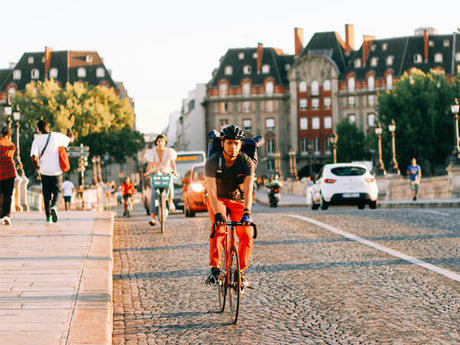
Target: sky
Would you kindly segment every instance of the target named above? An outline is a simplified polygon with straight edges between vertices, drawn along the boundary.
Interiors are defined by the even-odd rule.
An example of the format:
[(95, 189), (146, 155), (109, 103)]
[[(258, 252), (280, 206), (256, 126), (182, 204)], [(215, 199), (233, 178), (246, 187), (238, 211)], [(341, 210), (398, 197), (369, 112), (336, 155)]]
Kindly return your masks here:
[(207, 0), (171, 0), (167, 1), (137, 0), (21, 0), (9, 1), (3, 0), (0, 4), (2, 31), (2, 44), (0, 50), (0, 68), (8, 68), (10, 62), (18, 62), (24, 52), (41, 52), (48, 46), (56, 51), (65, 50), (97, 51), (112, 74), (113, 80), (123, 82), (135, 104), (136, 128), (143, 133), (159, 132), (167, 127), (170, 113), (181, 110), (182, 101), (197, 84), (206, 83), (211, 79), (212, 71), (219, 66), (219, 59), (231, 48), (256, 47), (259, 42), (266, 47), (280, 48), (287, 54), (294, 54), (294, 28), (298, 27), (304, 30), (305, 46), (315, 32), (336, 31), (344, 39), (345, 24), (353, 24), (355, 33), (355, 49), (359, 49), (363, 35), (372, 35), (379, 39), (400, 36), (412, 36), (416, 27), (435, 27), (439, 34), (450, 34), (460, 28), (460, 1), (442, 0), (434, 1), (402, 1), (390, 0), (379, 2), (360, 0), (331, 0), (327, 1), (293, 0), (276, 1), (264, 0), (235, 0), (229, 1)]

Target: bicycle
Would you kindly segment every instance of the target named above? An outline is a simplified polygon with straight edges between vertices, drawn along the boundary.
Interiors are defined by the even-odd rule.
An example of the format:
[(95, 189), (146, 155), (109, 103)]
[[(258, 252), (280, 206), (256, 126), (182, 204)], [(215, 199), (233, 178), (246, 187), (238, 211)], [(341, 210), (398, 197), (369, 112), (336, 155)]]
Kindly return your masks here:
[[(243, 226), (242, 222), (227, 222), (224, 238), (222, 260), (220, 269), (221, 273), (219, 277), (218, 284), (219, 312), (224, 313), (226, 306), (226, 298), (228, 293), (228, 301), (230, 309), (230, 317), (233, 324), (237, 324), (240, 308), (240, 303), (242, 290), (240, 273), (240, 265), (236, 243), (236, 233), (235, 226)], [(254, 231), (253, 238), (257, 239), (257, 229), (256, 224), (252, 223), (244, 226), (252, 226)], [(215, 238), (217, 227), (214, 223), (211, 238)]]
[(150, 174), (151, 180), (151, 188), (159, 191), (158, 196), (158, 216), (160, 223), (161, 233), (165, 232), (165, 222), (168, 215), (168, 208), (166, 207), (167, 193), (170, 183), (171, 175), (157, 174)]
[(130, 218), (132, 213), (133, 207), (133, 197), (132, 195), (128, 195), (125, 202), (126, 202), (126, 208), (124, 205), (124, 215), (129, 218)]

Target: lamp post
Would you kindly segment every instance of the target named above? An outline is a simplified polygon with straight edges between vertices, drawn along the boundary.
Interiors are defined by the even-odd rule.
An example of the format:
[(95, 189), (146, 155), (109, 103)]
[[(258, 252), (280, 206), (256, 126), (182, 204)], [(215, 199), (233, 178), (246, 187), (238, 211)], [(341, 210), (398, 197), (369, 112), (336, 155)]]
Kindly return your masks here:
[(309, 164), (310, 176), (313, 176), (312, 160), (313, 152), (313, 144), (309, 139), (307, 146), (309, 157)]
[(11, 118), (12, 112), (12, 108), (9, 96), (7, 100), (7, 101), (4, 107), (4, 111), (8, 128), (11, 128), (11, 122), (12, 122)]
[(20, 130), (19, 132), (20, 126), (20, 118), (21, 116), (19, 108), (17, 104), (13, 107), (12, 115), (15, 122), (16, 132), (16, 153), (17, 169), (20, 173), (20, 176), (22, 177), (26, 176), (24, 174), (23, 166), (20, 155), (20, 140), (19, 136)]
[(333, 152), (333, 162), (334, 164), (337, 163), (337, 156), (336, 152), (338, 139), (338, 136), (334, 130), (332, 134), (332, 135), (329, 139), (332, 146)]
[(378, 124), (376, 128), (375, 127), (375, 132), (378, 137), (378, 161), (376, 167), (376, 175), (378, 176), (382, 176), (386, 174), (386, 173), (382, 159), (382, 148), (381, 137), (383, 130), (379, 121)]
[(459, 113), (460, 107), (457, 98), (455, 98), (454, 104), (451, 105), (451, 111), (454, 115), (454, 119), (455, 123), (454, 125), (455, 129), (455, 144), (452, 158), (451, 160), (453, 165), (460, 165), (460, 148), (459, 127)]
[(392, 136), (392, 160), (390, 164), (390, 173), (397, 175), (400, 175), (400, 172), (396, 158), (395, 136), (396, 126), (396, 125), (394, 120), (393, 118), (389, 126), (389, 131), (391, 132)]

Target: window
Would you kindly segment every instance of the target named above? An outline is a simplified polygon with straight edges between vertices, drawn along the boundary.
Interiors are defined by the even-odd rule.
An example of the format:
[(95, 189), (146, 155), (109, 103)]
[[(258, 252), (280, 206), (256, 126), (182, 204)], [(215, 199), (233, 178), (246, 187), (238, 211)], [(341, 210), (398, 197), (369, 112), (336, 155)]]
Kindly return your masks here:
[(331, 98), (327, 97), (325, 98), (324, 99), (324, 109), (330, 109), (331, 107)]
[(274, 139), (268, 139), (267, 142), (267, 152), (269, 153), (273, 153), (274, 151)]
[(28, 62), (29, 64), (33, 64), (34, 62), (34, 58), (35, 57), (32, 56), (28, 57)]
[(257, 59), (257, 52), (254, 52), (252, 56), (253, 56), (254, 59)]
[(457, 52), (455, 55), (455, 59), (457, 62), (460, 61), (460, 52)]
[(354, 108), (356, 104), (355, 103), (355, 97), (348, 97), (348, 107), (353, 108)]
[(80, 78), (85, 78), (86, 76), (86, 69), (82, 67), (81, 67), (77, 69), (77, 76)]
[(328, 137), (324, 139), (324, 144), (325, 152), (329, 154), (330, 154), (331, 150), (331, 148), (330, 137)]
[(370, 51), (375, 51), (376, 49), (376, 45), (374, 44), (372, 44), (370, 48), (372, 50)]
[(318, 154), (320, 152), (319, 143), (319, 138), (315, 137), (317, 138), (314, 138), (313, 143), (313, 148), (314, 152)]
[(246, 113), (250, 112), (250, 102), (243, 102), (243, 112)]
[(232, 75), (233, 70), (232, 66), (226, 66), (225, 69), (224, 73), (226, 74), (224, 75)]
[(228, 103), (224, 102), (221, 102), (220, 105), (220, 112), (222, 113), (226, 113), (228, 110)]
[(392, 66), (394, 61), (394, 56), (388, 56), (386, 59), (386, 65), (388, 66)]
[(370, 63), (372, 67), (376, 67), (378, 63), (378, 58), (376, 57), (372, 57)]
[(92, 61), (93, 59), (91, 55), (86, 55), (86, 59), (85, 57), (87, 63), (93, 62)]
[(273, 103), (273, 101), (267, 101), (266, 104), (266, 111), (269, 112), (273, 112), (274, 108)]
[(434, 41), (430, 40), (429, 41), (428, 43), (429, 47), (434, 47)]
[(348, 115), (348, 117), (349, 123), (354, 124), (356, 121), (356, 116), (355, 114), (352, 114)]
[(386, 85), (388, 90), (391, 90), (392, 88), (393, 83), (393, 79), (391, 74), (388, 74), (386, 77)]
[(243, 96), (249, 96), (250, 94), (250, 92), (251, 88), (250, 83), (244, 83), (243, 86)]
[(313, 99), (312, 100), (312, 110), (318, 110), (319, 108), (319, 99), (317, 98)]
[(224, 84), (220, 84), (219, 89), (219, 95), (222, 99), (223, 98), (227, 96), (227, 93), (228, 87), (226, 83), (222, 83)]
[(195, 108), (195, 100), (192, 100), (189, 102), (188, 109), (189, 112), (194, 110)]
[(105, 71), (103, 67), (98, 67), (100, 68), (97, 68), (96, 72), (96, 76), (99, 78), (104, 78), (105, 76)]
[(299, 102), (300, 110), (307, 110), (307, 99), (300, 99)]
[(368, 79), (368, 90), (369, 90), (373, 91), (375, 86), (375, 80), (373, 76), (369, 76)]
[(22, 76), (22, 74), (21, 70), (17, 70), (17, 69), (13, 71), (13, 79), (16, 80), (20, 80)]
[(303, 130), (307, 130), (308, 128), (308, 119), (306, 118), (300, 118), (300, 129)]
[(382, 46), (382, 50), (385, 51), (388, 49), (388, 43), (383, 43)]
[(368, 104), (369, 106), (373, 106), (375, 102), (374, 95), (368, 95)]
[(446, 38), (443, 42), (443, 46), (445, 47), (449, 47), (450, 45), (450, 41), (447, 39)]
[(440, 53), (436, 53), (434, 57), (435, 62), (440, 63), (444, 62), (443, 61), (443, 55)]
[(290, 70), (291, 65), (290, 64), (286, 64), (285, 66), (285, 70), (288, 71)]
[(312, 129), (320, 129), (320, 118), (318, 117), (313, 117), (312, 120)]
[(56, 79), (58, 76), (58, 69), (56, 68), (51, 68), (49, 72), (50, 79), (51, 78)]
[(247, 65), (243, 66), (243, 74), (248, 75), (252, 74), (251, 73), (251, 67), (250, 65)]
[(368, 127), (374, 127), (375, 125), (375, 114), (373, 113), (368, 113), (367, 119), (368, 125)]
[(243, 120), (243, 127), (244, 131), (251, 131), (252, 127), (251, 129), (251, 120), (247, 119), (245, 120)]
[(267, 74), (270, 72), (270, 65), (263, 65), (262, 68), (262, 73)]
[(273, 170), (274, 172), (274, 161), (272, 160), (267, 160), (267, 170), (272, 172)]
[(274, 130), (275, 126), (275, 120), (272, 118), (268, 118), (270, 119), (266, 119), (266, 130)]
[(325, 80), (323, 84), (323, 90), (326, 91), (330, 91), (331, 89), (331, 82), (329, 80)]
[(240, 52), (238, 55), (239, 60), (243, 60), (244, 58), (244, 53)]
[(356, 68), (360, 68), (361, 66), (361, 59), (357, 58), (359, 59), (355, 59), (354, 62), (354, 67)]
[(37, 79), (39, 78), (39, 74), (40, 74), (38, 69), (32, 69), (31, 74), (31, 78), (33, 79)]
[(416, 54), (414, 57), (414, 63), (421, 63), (423, 62), (422, 55), (420, 54)]
[(272, 96), (274, 91), (274, 86), (273, 81), (270, 81), (266, 83), (265, 88), (265, 92), (267, 96)]
[(332, 117), (328, 116), (324, 117), (324, 128), (327, 129), (331, 129), (332, 127)]
[(223, 119), (225, 120), (221, 120), (220, 123), (220, 128), (223, 128), (227, 126), (228, 124), (229, 123), (227, 119)]
[(355, 79), (352, 77), (348, 79), (347, 83), (348, 87), (348, 91), (350, 92), (354, 92), (355, 90)]
[(307, 90), (307, 85), (305, 81), (301, 81), (303, 82), (300, 82), (299, 87), (299, 92), (306, 92)]
[(307, 153), (308, 151), (308, 139), (304, 138), (302, 138), (300, 144), (301, 142), (301, 153)]
[(313, 81), (311, 85), (311, 91), (312, 95), (319, 95), (319, 85), (318, 81)]

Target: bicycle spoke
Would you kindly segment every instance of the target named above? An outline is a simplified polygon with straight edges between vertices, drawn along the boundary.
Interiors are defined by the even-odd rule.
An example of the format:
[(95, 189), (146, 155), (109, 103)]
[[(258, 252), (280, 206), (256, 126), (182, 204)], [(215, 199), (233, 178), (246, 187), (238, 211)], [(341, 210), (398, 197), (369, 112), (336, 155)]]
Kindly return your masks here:
[(241, 293), (241, 281), (239, 271), (240, 273), (240, 264), (236, 247), (231, 249), (230, 264), (230, 283), (228, 286), (229, 303), (231, 320), (233, 324), (236, 324), (238, 319), (239, 313)]

